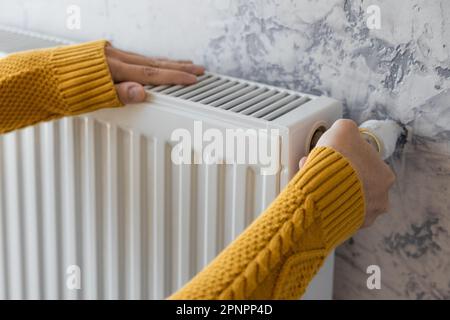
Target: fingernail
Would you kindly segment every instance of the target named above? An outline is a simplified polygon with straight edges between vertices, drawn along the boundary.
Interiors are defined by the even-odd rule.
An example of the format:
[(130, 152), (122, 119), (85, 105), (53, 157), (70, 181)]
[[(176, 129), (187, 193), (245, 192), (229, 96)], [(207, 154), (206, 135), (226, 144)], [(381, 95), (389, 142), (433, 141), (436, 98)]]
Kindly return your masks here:
[(134, 101), (138, 101), (139, 99), (140, 92), (140, 88), (137, 86), (133, 86), (128, 89), (128, 96), (130, 100), (134, 102)]
[(201, 66), (198, 66), (198, 67), (200, 71), (200, 72), (204, 73), (205, 71), (205, 67)]
[(197, 82), (197, 77), (193, 75), (189, 75), (187, 78), (188, 85), (189, 84), (193, 84)]
[(195, 65), (193, 65), (188, 67), (189, 72), (197, 75), (200, 75), (204, 74), (205, 70), (203, 67)]

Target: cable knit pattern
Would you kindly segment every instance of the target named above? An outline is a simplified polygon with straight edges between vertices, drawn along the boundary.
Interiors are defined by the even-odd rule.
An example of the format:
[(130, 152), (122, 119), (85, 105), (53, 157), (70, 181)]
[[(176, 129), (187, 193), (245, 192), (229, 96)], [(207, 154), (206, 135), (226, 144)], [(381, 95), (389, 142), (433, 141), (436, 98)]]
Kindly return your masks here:
[(0, 126), (0, 134), (40, 122), (71, 115), (93, 111), (100, 108), (121, 106), (121, 104), (117, 96), (105, 57), (104, 47), (107, 41), (97, 41), (84, 44), (23, 52), (10, 55), (0, 60), (0, 105), (1, 109)]
[(325, 256), (325, 250), (311, 250), (304, 252), (298, 253), (288, 258), (283, 267), (278, 278), (280, 278), (275, 285), (273, 298), (278, 299), (289, 299), (303, 293), (309, 282), (323, 263)]
[(364, 214), (364, 201), (362, 185), (356, 173), (346, 158), (333, 149), (321, 147), (313, 149), (306, 164), (261, 216), (256, 220), (211, 263), (179, 291), (169, 298), (174, 299), (294, 299), (301, 295), (322, 264), (327, 254), (337, 245), (357, 230), (363, 222)]

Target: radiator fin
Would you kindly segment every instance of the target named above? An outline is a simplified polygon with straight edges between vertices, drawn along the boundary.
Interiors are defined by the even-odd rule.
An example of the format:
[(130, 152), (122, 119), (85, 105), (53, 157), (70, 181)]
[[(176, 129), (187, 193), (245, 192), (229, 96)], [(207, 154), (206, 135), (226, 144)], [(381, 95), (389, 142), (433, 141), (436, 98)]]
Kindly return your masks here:
[[(278, 192), (279, 176), (262, 176), (257, 166), (222, 164), (175, 165), (171, 160), (172, 144), (165, 137), (144, 135), (137, 131), (98, 121), (91, 117), (78, 117), (45, 123), (0, 136), (0, 299), (147, 299), (164, 298), (183, 285), (209, 262), (251, 222)], [(79, 266), (81, 270), (81, 290), (67, 288), (69, 266)]]

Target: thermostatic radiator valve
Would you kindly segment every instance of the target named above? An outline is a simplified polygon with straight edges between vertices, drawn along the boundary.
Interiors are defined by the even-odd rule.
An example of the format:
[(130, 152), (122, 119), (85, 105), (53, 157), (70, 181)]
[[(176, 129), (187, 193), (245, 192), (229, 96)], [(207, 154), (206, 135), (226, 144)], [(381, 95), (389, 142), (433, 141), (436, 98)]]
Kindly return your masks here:
[(359, 127), (359, 129), (363, 138), (376, 148), (383, 160), (387, 159), (393, 154), (396, 149), (397, 145), (407, 138), (408, 130), (404, 127), (403, 127), (393, 120), (369, 120), (362, 123)]

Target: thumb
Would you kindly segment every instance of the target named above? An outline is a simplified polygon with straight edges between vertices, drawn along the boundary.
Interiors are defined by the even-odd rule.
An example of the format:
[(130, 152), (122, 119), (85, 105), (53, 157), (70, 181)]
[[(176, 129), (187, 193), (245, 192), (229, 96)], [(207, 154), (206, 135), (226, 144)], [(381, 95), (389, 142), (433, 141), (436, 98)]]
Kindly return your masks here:
[(119, 98), (122, 103), (125, 104), (136, 103), (145, 101), (146, 97), (146, 93), (143, 87), (143, 86), (138, 83), (132, 82), (121, 82), (123, 83), (116, 84), (115, 87)]
[(307, 160), (307, 157), (302, 157), (299, 162), (299, 169), (301, 169), (303, 167)]

